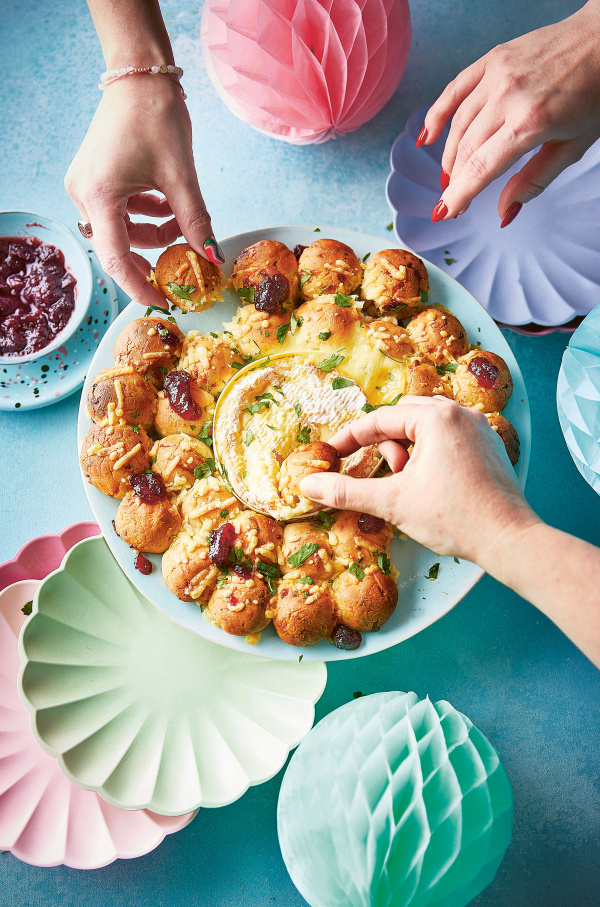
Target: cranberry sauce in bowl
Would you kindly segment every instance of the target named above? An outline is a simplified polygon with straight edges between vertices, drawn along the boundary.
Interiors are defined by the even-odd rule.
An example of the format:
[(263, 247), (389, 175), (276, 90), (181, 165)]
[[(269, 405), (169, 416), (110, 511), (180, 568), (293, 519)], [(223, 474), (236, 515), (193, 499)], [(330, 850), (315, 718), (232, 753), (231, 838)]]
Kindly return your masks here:
[(91, 293), (91, 266), (87, 255), (66, 227), (41, 216), (2, 211), (0, 215), (0, 363), (16, 364), (43, 356), (65, 342), (81, 323), (89, 304)]

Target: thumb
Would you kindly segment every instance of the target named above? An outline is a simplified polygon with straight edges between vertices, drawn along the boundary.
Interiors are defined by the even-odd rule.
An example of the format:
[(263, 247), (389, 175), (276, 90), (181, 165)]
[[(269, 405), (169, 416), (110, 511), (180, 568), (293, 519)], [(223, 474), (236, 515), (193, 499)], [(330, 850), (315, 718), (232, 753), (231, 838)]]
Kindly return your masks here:
[(217, 265), (223, 265), (225, 258), (214, 236), (211, 221), (194, 172), (194, 178), (190, 181), (182, 181), (175, 184), (165, 194), (184, 237), (191, 247), (199, 254), (207, 260)]
[(350, 510), (369, 513), (387, 520), (393, 522), (391, 514), (395, 498), (394, 486), (389, 485), (393, 477), (358, 479), (340, 474), (313, 473), (300, 481), (300, 491), (311, 500), (341, 510)]
[(546, 142), (534, 156), (530, 158), (520, 171), (512, 177), (504, 188), (500, 197), (498, 207), (498, 212), (501, 218), (506, 219), (510, 209), (516, 204), (522, 205), (539, 196), (564, 169), (581, 158), (591, 144), (579, 139), (561, 142)]

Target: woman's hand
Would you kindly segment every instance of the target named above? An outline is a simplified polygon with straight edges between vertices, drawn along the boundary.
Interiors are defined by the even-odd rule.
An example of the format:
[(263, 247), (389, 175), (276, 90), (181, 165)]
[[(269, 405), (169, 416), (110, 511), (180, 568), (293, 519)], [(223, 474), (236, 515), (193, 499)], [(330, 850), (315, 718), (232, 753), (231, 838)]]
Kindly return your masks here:
[(523, 204), (538, 196), (567, 166), (579, 160), (600, 134), (600, 0), (591, 0), (580, 11), (563, 21), (530, 33), (495, 48), (461, 73), (447, 87), (428, 112), (417, 145), (428, 144), (438, 139), (447, 120), (452, 116), (452, 124), (442, 158), (441, 186), (444, 193), (431, 214), (434, 221), (451, 218), (466, 209), (475, 196), (523, 156), (538, 146), (543, 146), (506, 185), (499, 199), (498, 210), (504, 227), (516, 217)]
[[(65, 186), (78, 208), (83, 221), (90, 221), (93, 232), (93, 244), (103, 268), (131, 298), (145, 305), (165, 305), (164, 298), (145, 280), (151, 267), (144, 258), (130, 251), (130, 246), (141, 248), (163, 247), (172, 244), (181, 234), (197, 252), (205, 257), (204, 242), (213, 235), (210, 218), (200, 191), (193, 158), (190, 119), (179, 85), (167, 76), (129, 75), (107, 86), (85, 138), (66, 175)], [(159, 226), (149, 223), (132, 223), (129, 213), (171, 218)], [(147, 194), (148, 190), (158, 190), (165, 198)]]
[[(338, 474), (314, 474), (301, 481), (301, 490), (308, 498), (333, 507), (371, 513), (387, 520), (414, 539), (438, 553), (466, 558), (486, 566), (501, 536), (522, 531), (539, 521), (522, 495), (502, 441), (492, 429), (484, 415), (447, 399), (406, 396), (395, 407), (383, 407), (348, 425), (329, 441), (345, 457), (361, 447), (377, 443), (395, 474), (385, 478), (356, 479)], [(412, 441), (414, 446), (410, 459), (405, 447)]]

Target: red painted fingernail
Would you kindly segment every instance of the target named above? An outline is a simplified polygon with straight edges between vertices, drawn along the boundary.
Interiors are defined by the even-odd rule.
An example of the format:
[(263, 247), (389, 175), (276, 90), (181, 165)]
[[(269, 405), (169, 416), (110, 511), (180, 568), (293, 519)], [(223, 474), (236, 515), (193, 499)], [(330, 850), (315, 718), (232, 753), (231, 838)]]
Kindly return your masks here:
[(501, 222), (501, 228), (508, 226), (517, 216), (523, 206), (522, 203), (514, 202), (509, 208), (506, 212)]
[(440, 182), (442, 193), (447, 188), (450, 182), (450, 177), (442, 167), (440, 178)]
[(433, 223), (437, 222), (441, 220), (445, 217), (448, 212), (447, 206), (441, 198), (433, 209), (431, 215), (431, 220)]
[(416, 147), (419, 148), (424, 144), (427, 139), (428, 132), (426, 127), (424, 126), (418, 136), (416, 142)]

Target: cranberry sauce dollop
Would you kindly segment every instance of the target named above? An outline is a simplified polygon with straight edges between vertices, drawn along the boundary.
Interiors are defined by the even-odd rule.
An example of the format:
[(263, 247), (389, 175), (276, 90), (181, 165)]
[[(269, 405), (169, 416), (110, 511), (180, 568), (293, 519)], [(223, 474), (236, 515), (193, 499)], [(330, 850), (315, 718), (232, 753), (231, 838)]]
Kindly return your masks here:
[(181, 341), (178, 335), (167, 327), (161, 322), (156, 323), (156, 329), (160, 339), (164, 344), (172, 349), (176, 349), (180, 345)]
[(369, 533), (379, 532), (385, 528), (385, 521), (378, 517), (369, 514), (363, 513), (357, 521), (357, 526), (362, 532)]
[(192, 421), (199, 420), (202, 415), (202, 409), (194, 400), (191, 393), (192, 379), (191, 375), (187, 372), (183, 371), (174, 371), (167, 375), (164, 380), (164, 390), (172, 409), (182, 418), (188, 421)]
[(139, 552), (135, 559), (134, 563), (135, 567), (138, 571), (144, 575), (148, 575), (152, 573), (153, 567), (152, 563), (142, 554)]
[(359, 631), (351, 628), (344, 624), (339, 624), (334, 630), (331, 637), (332, 641), (336, 647), (340, 649), (353, 651), (359, 648), (362, 642), (362, 637)]
[(286, 277), (280, 273), (276, 273), (263, 277), (255, 289), (254, 304), (257, 311), (265, 312), (271, 314), (281, 313), (281, 304), (286, 298), (289, 292), (289, 283)]
[(475, 376), (479, 387), (489, 389), (494, 387), (499, 374), (499, 369), (485, 357), (479, 356), (472, 359), (469, 363), (467, 370)]
[(36, 238), (0, 237), (0, 354), (6, 356), (20, 356), (36, 352), (47, 346), (66, 325), (74, 311), (76, 280), (66, 267), (63, 254), (59, 249)]
[(166, 496), (166, 490), (159, 474), (153, 473), (133, 473), (129, 475), (129, 483), (131, 487), (140, 499), (145, 503), (150, 505), (158, 503), (160, 499)]
[(298, 244), (293, 248), (293, 253), (298, 261), (302, 253), (307, 247), (307, 246), (299, 244)]
[(217, 529), (209, 531), (209, 558), (211, 562), (219, 566), (225, 566), (229, 564), (229, 554), (234, 545), (237, 535), (234, 526), (230, 523), (224, 523)]
[(239, 577), (243, 580), (249, 580), (252, 575), (250, 568), (244, 564), (236, 564), (232, 567), (232, 571)]

